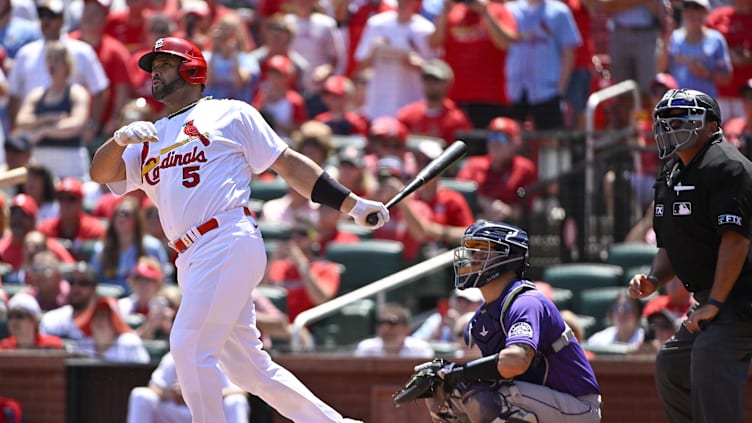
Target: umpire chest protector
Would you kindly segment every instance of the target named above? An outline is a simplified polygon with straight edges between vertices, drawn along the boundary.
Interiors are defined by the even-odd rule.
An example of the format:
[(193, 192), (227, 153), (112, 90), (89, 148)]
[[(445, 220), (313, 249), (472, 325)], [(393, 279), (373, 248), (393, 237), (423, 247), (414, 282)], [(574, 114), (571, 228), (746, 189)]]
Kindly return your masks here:
[[(673, 268), (689, 291), (703, 291), (712, 287), (721, 235), (724, 231), (733, 230), (749, 237), (752, 206), (752, 165), (732, 144), (725, 142), (721, 136), (717, 136), (702, 149), (686, 167), (677, 157), (664, 166), (656, 181), (653, 225), (659, 247), (665, 248)], [(739, 278), (749, 282), (735, 285), (734, 292), (741, 293), (748, 297), (752, 296), (752, 262), (749, 255)]]

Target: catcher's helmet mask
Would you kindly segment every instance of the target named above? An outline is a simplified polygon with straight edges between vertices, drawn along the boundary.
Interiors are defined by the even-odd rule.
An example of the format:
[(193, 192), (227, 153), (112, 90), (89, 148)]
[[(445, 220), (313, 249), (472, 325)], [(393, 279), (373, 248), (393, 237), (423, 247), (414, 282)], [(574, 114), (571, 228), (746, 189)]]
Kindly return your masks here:
[(159, 54), (169, 54), (180, 58), (181, 62), (178, 68), (179, 75), (187, 82), (193, 84), (205, 84), (207, 73), (207, 63), (200, 49), (196, 46), (188, 41), (175, 37), (165, 37), (157, 40), (154, 45), (152, 51), (142, 55), (138, 62), (139, 67), (145, 71), (151, 73), (153, 60)]
[(522, 278), (528, 264), (528, 237), (526, 232), (520, 228), (503, 222), (481, 220), (468, 228), (462, 238), (461, 246), (454, 250), (455, 288), (462, 289), (476, 287), (480, 287), (487, 284), (505, 273), (512, 271), (516, 273), (518, 277)]
[(719, 123), (718, 132), (720, 132), (721, 113), (717, 102), (710, 96), (700, 91), (687, 89), (677, 89), (668, 91), (658, 103), (654, 110), (654, 131), (660, 159), (670, 158), (678, 151), (686, 150), (695, 144), (699, 137), (699, 133), (705, 126), (707, 122), (715, 121)]

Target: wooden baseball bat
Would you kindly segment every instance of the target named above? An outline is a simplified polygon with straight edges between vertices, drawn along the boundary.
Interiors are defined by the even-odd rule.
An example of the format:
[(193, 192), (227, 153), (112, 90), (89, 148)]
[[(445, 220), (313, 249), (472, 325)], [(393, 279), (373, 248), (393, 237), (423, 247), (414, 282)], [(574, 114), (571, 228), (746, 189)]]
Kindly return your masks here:
[(27, 177), (27, 171), (26, 167), (20, 167), (8, 170), (0, 173), (0, 187), (20, 184), (25, 182)]
[[(388, 209), (414, 192), (421, 187), (428, 181), (438, 176), (467, 153), (467, 145), (462, 140), (456, 140), (437, 157), (428, 164), (391, 199), (384, 206)], [(366, 219), (367, 223), (373, 225), (378, 222), (378, 217), (376, 213), (370, 213)]]

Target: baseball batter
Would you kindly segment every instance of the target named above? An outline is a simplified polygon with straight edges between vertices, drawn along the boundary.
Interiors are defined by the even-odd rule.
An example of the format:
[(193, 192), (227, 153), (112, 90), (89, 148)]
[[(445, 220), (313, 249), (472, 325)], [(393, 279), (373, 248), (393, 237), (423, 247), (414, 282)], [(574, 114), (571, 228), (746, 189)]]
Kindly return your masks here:
[(256, 326), (251, 293), (262, 277), (266, 263), (264, 244), (256, 223), (244, 205), (250, 194), (249, 186), (253, 174), (271, 168), (284, 178), (291, 187), (315, 201), (350, 214), (358, 224), (365, 225), (368, 214), (378, 213), (377, 228), (389, 220), (389, 213), (382, 203), (362, 199), (335, 181), (311, 160), (289, 148), (250, 105), (236, 100), (216, 100), (202, 96), (207, 70), (206, 61), (197, 47), (182, 39), (170, 37), (157, 40), (152, 50), (140, 58), (139, 67), (151, 73), (153, 97), (164, 104), (168, 115), (155, 123), (140, 121), (122, 127), (95, 153), (90, 172), (93, 181), (108, 184), (116, 194), (141, 188), (157, 206), (164, 231), (179, 254), (176, 264), (183, 297), (170, 339), (171, 349), (183, 395), (196, 423), (225, 422), (218, 363), (236, 385), (257, 395), (290, 420), (308, 423), (349, 421), (314, 395), (290, 372), (273, 362), (262, 346)]

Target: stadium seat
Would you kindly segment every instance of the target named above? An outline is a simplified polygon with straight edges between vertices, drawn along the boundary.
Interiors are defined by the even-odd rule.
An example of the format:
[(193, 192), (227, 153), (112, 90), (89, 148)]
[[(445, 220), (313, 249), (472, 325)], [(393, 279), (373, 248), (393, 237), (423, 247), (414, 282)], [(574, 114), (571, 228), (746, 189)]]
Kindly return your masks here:
[(551, 265), (544, 270), (542, 279), (553, 287), (571, 290), (573, 294), (573, 299), (572, 308), (575, 313), (579, 313), (580, 303), (580, 293), (585, 289), (601, 287), (623, 287), (623, 271), (621, 267), (616, 265), (599, 263), (566, 263)]
[(336, 224), (339, 230), (348, 232), (352, 233), (356, 235), (361, 239), (372, 239), (373, 235), (373, 230), (360, 225), (352, 221), (348, 220), (341, 220)]
[(94, 254), (96, 246), (98, 242), (97, 240), (86, 240), (81, 242), (75, 252), (74, 257), (78, 260), (87, 262), (90, 262)]
[(632, 277), (635, 273), (644, 273), (645, 269), (649, 270), (653, 260), (658, 250), (655, 245), (644, 243), (617, 243), (610, 246), (606, 263), (621, 266), (624, 272), (624, 277), (628, 279)]
[(265, 201), (281, 197), (287, 193), (288, 187), (286, 181), (280, 177), (268, 180), (262, 179), (253, 179), (250, 185), (251, 191), (250, 198)]
[(312, 325), (311, 329), (317, 344), (325, 349), (329, 349), (347, 346), (351, 346), (359, 341), (372, 336), (375, 332), (374, 323), (376, 311), (375, 301), (368, 299), (363, 299), (352, 303), (342, 308), (340, 312)]
[(261, 284), (256, 286), (255, 291), (269, 299), (278, 309), (284, 313), (287, 313), (287, 291), (284, 287), (267, 284)]
[(28, 285), (16, 283), (7, 283), (2, 285), (2, 288), (8, 296), (9, 298), (16, 294), (17, 293), (24, 290), (28, 288)]
[(280, 240), (285, 240), (290, 239), (292, 234), (291, 230), (291, 226), (287, 224), (277, 223), (273, 223), (262, 220), (258, 222), (259, 228), (261, 230), (262, 236), (265, 241)]
[(626, 291), (626, 286), (614, 287), (605, 287), (589, 288), (580, 292), (579, 297), (579, 307), (577, 311), (579, 314), (591, 316), (595, 318), (595, 323), (592, 331), (598, 331), (604, 328), (608, 325), (607, 316), (610, 305), (614, 302), (620, 293)]
[(447, 188), (458, 192), (462, 194), (467, 202), (474, 216), (477, 216), (479, 211), (478, 200), (478, 187), (476, 182), (467, 180), (460, 180), (452, 178), (443, 178), (439, 178), (439, 184)]
[(573, 291), (564, 288), (552, 287), (553, 301), (559, 310), (571, 310), (573, 301)]
[(338, 263), (345, 267), (341, 277), (338, 295), (346, 293), (401, 270), (404, 265), (402, 256), (403, 246), (399, 241), (367, 239), (356, 243), (331, 243), (327, 246), (326, 255), (327, 260)]

